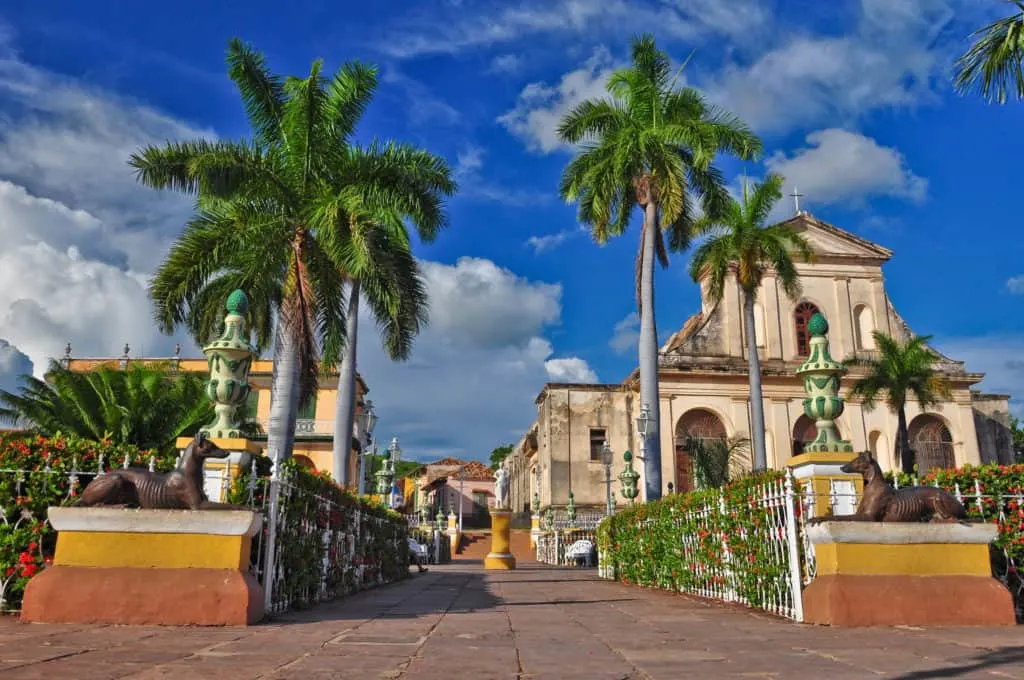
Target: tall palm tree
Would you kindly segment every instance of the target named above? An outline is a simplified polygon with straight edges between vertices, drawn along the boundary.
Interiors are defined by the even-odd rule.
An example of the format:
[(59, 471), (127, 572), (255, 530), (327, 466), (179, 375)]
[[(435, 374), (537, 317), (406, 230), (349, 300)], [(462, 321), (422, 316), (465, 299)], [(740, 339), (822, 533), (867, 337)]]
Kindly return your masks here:
[(975, 39), (971, 47), (957, 60), (955, 82), (957, 90), (961, 93), (976, 89), (989, 102), (1005, 103), (1009, 91), (1014, 91), (1017, 99), (1024, 99), (1024, 0), (1006, 0), (1016, 8), (1015, 14), (997, 20), (973, 33), (971, 37)]
[(441, 198), (455, 193), (456, 185), (444, 160), (426, 151), (407, 145), (391, 142), (363, 147), (353, 146), (333, 170), (333, 180), (324, 187), (325, 197), (317, 213), (317, 222), (326, 228), (349, 233), (350, 245), (341, 256), (340, 265), (349, 282), (346, 337), (347, 343), (339, 371), (333, 451), (335, 481), (348, 485), (356, 395), (358, 314), (359, 302), (364, 299), (382, 334), (385, 352), (393, 360), (406, 360), (411, 352), (414, 339), (427, 319), (427, 293), (417, 262), (412, 255), (407, 223), (414, 227), (421, 241), (431, 242), (448, 223)]
[(936, 405), (950, 396), (951, 387), (935, 365), (940, 359), (928, 346), (929, 336), (916, 336), (903, 343), (877, 330), (873, 335), (878, 352), (877, 358), (866, 358), (854, 359), (847, 362), (851, 366), (858, 366), (866, 370), (866, 374), (855, 382), (850, 391), (850, 398), (859, 398), (867, 410), (873, 409), (882, 394), (890, 411), (897, 414), (898, 424), (895, 452), (905, 473), (914, 473), (914, 453), (910, 447), (908, 427), (905, 408), (908, 395), (913, 395), (922, 409)]
[(742, 202), (730, 199), (724, 211), (718, 216), (705, 216), (698, 221), (695, 232), (710, 237), (695, 250), (691, 265), (691, 275), (695, 281), (707, 277), (709, 299), (716, 305), (722, 301), (729, 276), (734, 275), (742, 293), (749, 369), (750, 405), (755, 471), (767, 469), (762, 384), (755, 326), (754, 306), (765, 274), (771, 268), (785, 294), (795, 301), (801, 294), (800, 280), (793, 261), (794, 253), (806, 261), (812, 257), (812, 252), (807, 242), (793, 226), (783, 223), (766, 226), (766, 221), (772, 209), (782, 195), (783, 177), (770, 172), (762, 183), (755, 184), (751, 191), (744, 180)]
[(198, 374), (175, 373), (169, 365), (131, 366), (123, 370), (104, 366), (92, 372), (73, 372), (52, 361), (45, 380), (23, 375), (18, 395), (0, 390), (0, 421), (25, 426), (45, 436), (53, 436), (59, 432), (92, 440), (108, 439), (116, 444), (133, 444), (142, 449), (155, 449), (166, 453), (174, 450), (177, 437), (192, 435), (214, 418), (213, 406), (205, 394), (206, 377)]
[(240, 287), (250, 295), (258, 339), (268, 340), (272, 319), (275, 324), (274, 373), (267, 447), (273, 460), (282, 460), (291, 454), (299, 405), (308, 402), (317, 391), (319, 358), (328, 367), (335, 365), (343, 348), (345, 327), (344, 277), (339, 266), (350, 244), (349, 235), (314, 217), (331, 193), (324, 188), (336, 181), (335, 169), (348, 155), (350, 138), (377, 81), (376, 70), (355, 62), (343, 65), (328, 81), (322, 77), (322, 61), (315, 61), (306, 79), (273, 75), (260, 54), (233, 38), (229, 43), (227, 59), (229, 75), (240, 92), (252, 131), (251, 140), (201, 140), (146, 147), (129, 160), (141, 182), (154, 188), (175, 190), (198, 195), (199, 214), (190, 222), (149, 286), (158, 321), (165, 333), (184, 323), (201, 342), (209, 337), (216, 318), (210, 306), (219, 310), (229, 291)]
[(660, 411), (658, 393), (658, 349), (654, 307), (654, 260), (668, 266), (665, 233), (671, 250), (684, 251), (689, 245), (694, 217), (693, 197), (699, 198), (706, 213), (718, 214), (728, 200), (721, 174), (711, 163), (720, 151), (750, 159), (761, 152), (761, 143), (748, 127), (732, 115), (711, 106), (693, 88), (676, 86), (668, 56), (657, 48), (653, 37), (645, 34), (632, 40), (632, 65), (614, 72), (606, 86), (611, 98), (584, 100), (561, 120), (557, 133), (564, 142), (580, 146), (578, 155), (565, 167), (559, 191), (565, 200), (578, 202), (579, 220), (590, 227), (594, 240), (600, 244), (625, 232), (635, 206), (644, 213), (636, 269), (636, 288), (640, 322), (639, 357), (641, 402), (650, 406), (651, 426), (644, 445), (644, 463), (646, 500), (661, 498)]

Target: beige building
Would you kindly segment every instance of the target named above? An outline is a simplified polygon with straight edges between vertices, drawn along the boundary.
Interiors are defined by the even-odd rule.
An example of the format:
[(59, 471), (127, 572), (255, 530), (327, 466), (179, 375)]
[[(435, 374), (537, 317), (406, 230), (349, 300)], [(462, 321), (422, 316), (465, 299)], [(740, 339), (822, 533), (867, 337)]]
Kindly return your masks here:
[[(816, 254), (815, 262), (797, 264), (804, 292), (799, 300), (788, 300), (770, 273), (765, 277), (755, 310), (755, 333), (762, 368), (768, 465), (778, 468), (816, 436), (815, 424), (802, 413), (803, 388), (794, 373), (808, 352), (807, 321), (818, 311), (828, 320), (832, 356), (838, 360), (875, 353), (872, 332), (876, 329), (903, 340), (913, 333), (898, 313), (885, 290), (882, 268), (893, 252), (802, 212), (788, 221), (805, 236)], [(577, 507), (604, 507), (606, 486), (600, 446), (607, 439), (615, 457), (612, 486), (618, 504), (623, 504), (618, 478), (625, 449), (639, 454), (639, 439), (634, 427), (640, 409), (637, 371), (621, 385), (546, 384), (537, 397), (537, 419), (505, 464), (512, 477), (510, 500), (515, 510), (526, 510), (538, 488), (542, 507), (565, 505), (572, 490)], [(694, 488), (692, 464), (683, 444), (688, 436), (707, 438), (748, 437), (750, 432), (748, 372), (740, 290), (733, 280), (720, 304), (712, 307), (703, 281), (701, 307), (661, 348), (659, 358), (662, 467), (662, 482), (682, 491)], [(986, 462), (1011, 462), (1013, 457), (1008, 422), (1008, 396), (980, 394), (972, 389), (984, 376), (966, 371), (962, 363), (940, 355), (940, 368), (954, 387), (950, 401), (924, 411), (912, 400), (907, 409), (911, 441), (920, 470)], [(851, 441), (856, 450), (871, 449), (886, 471), (897, 466), (893, 451), (898, 418), (882, 405), (870, 411), (853, 401), (837, 421), (840, 436)], [(858, 373), (854, 368), (843, 383), (843, 395)], [(636, 470), (642, 474), (644, 466), (637, 461)]]

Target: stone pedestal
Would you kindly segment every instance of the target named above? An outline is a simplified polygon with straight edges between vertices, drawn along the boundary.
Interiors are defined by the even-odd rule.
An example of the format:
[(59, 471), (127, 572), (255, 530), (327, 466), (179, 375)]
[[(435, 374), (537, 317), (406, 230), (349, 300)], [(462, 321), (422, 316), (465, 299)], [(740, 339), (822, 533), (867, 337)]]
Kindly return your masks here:
[(531, 517), (530, 546), (531, 545), (531, 550), (536, 551), (539, 538), (541, 534), (541, 526), (540, 528), (541, 517), (539, 513), (534, 513)]
[(492, 540), (491, 552), (485, 557), (484, 568), (490, 570), (508, 570), (515, 569), (516, 561), (510, 550), (510, 532), (511, 510), (493, 509), (489, 512), (491, 516)]
[(998, 526), (990, 524), (938, 524), (851, 522), (834, 521), (808, 527), (808, 536), (814, 545), (817, 575), (802, 593), (805, 622), (840, 626), (945, 625), (1015, 625), (1015, 610), (1010, 592), (991, 575), (989, 545), (997, 536)]
[[(204, 464), (204, 488), (209, 500), (217, 502), (227, 502), (227, 493), (233, 482), (241, 473), (250, 471), (253, 459), (263, 454), (263, 449), (261, 445), (246, 438), (210, 438), (218, 447), (229, 452), (229, 457), (222, 459), (205, 459)], [(193, 438), (177, 438), (176, 447), (180, 452), (193, 442)]]
[(451, 556), (457, 555), (460, 539), (460, 534), (457, 523), (457, 517), (454, 512), (449, 512), (447, 519), (447, 533), (450, 543)]
[(801, 494), (813, 501), (813, 510), (811, 517), (854, 514), (863, 492), (863, 479), (861, 475), (842, 472), (840, 468), (854, 459), (857, 454), (845, 452), (810, 452), (791, 457), (787, 464), (791, 471), (794, 479), (800, 483)]
[(252, 537), (261, 529), (262, 516), (252, 511), (229, 511), (137, 510), (114, 508), (50, 507), (47, 516), (58, 534), (54, 563), (30, 581), (26, 589), (21, 619), (30, 622), (125, 624), (146, 625), (245, 625), (257, 623), (264, 615), (264, 590), (249, 571)]

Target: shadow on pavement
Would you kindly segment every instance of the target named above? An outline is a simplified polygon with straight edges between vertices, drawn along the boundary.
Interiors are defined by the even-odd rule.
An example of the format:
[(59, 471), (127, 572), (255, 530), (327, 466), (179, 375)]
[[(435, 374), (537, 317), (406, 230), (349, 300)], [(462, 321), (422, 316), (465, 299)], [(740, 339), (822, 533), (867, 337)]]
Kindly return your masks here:
[[(939, 669), (915, 671), (896, 676), (892, 680), (926, 680), (930, 679), (963, 677), (970, 673), (986, 669), (993, 671), (1001, 667), (1016, 664), (1024, 663), (1024, 647), (1007, 647), (966, 658), (964, 663)], [(1021, 677), (1020, 675), (1006, 676), (1009, 677)]]

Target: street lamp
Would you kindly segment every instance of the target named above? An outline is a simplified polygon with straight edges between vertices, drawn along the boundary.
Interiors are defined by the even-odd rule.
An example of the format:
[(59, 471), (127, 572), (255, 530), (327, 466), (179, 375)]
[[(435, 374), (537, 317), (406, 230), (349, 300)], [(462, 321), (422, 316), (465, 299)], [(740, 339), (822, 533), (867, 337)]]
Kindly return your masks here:
[(459, 467), (459, 491), (458, 524), (458, 531), (461, 533), (463, 529), (463, 513), (464, 491), (464, 464)]
[(367, 476), (366, 459), (366, 452), (369, 447), (372, 440), (372, 435), (377, 421), (377, 417), (373, 408), (373, 404), (371, 400), (366, 400), (363, 411), (358, 415), (360, 428), (366, 439), (360, 449), (358, 487), (358, 494), (362, 496), (365, 492), (365, 481)]
[(602, 462), (605, 468), (606, 500), (606, 515), (610, 517), (614, 512), (614, 508), (612, 490), (612, 484), (611, 467), (613, 460), (613, 454), (607, 440), (604, 440), (601, 451)]
[(636, 457), (644, 463), (644, 467), (646, 472), (646, 440), (650, 430), (651, 421), (650, 414), (650, 406), (646, 403), (642, 403), (640, 409), (640, 414), (636, 421), (637, 430), (640, 437), (640, 454)]

